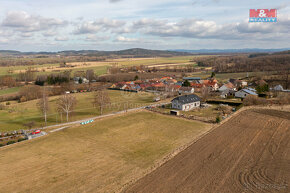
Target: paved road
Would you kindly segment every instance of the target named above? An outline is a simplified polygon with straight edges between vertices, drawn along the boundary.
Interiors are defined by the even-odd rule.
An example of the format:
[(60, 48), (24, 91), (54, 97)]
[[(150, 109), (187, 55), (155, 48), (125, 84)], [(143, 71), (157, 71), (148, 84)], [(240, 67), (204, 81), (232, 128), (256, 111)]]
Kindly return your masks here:
[(76, 124), (80, 124), (82, 122), (90, 120), (94, 120), (103, 118), (113, 116), (115, 115), (124, 113), (138, 110), (143, 109), (145, 109), (147, 107), (155, 107), (168, 104), (170, 103), (157, 103), (159, 104), (154, 104), (140, 107), (126, 110), (121, 111), (108, 114), (97, 116), (80, 120), (71, 122), (63, 123), (55, 125), (48, 126), (41, 128), (43, 129), (47, 129), (55, 127), (63, 127), (53, 130), (54, 132), (57, 131), (61, 130), (68, 127), (64, 127), (66, 126)]

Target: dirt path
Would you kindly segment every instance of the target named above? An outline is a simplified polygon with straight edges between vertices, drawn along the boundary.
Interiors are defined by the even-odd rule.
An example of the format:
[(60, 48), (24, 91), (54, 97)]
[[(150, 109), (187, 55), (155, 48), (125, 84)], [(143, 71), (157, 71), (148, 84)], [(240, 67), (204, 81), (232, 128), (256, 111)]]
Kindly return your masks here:
[(152, 193), (173, 192), (224, 192), (256, 192), (290, 192), (290, 112), (285, 112), (274, 110), (256, 109), (243, 111), (237, 116), (235, 116), (211, 132), (166, 163), (154, 171), (138, 181), (123, 192), (148, 192)]

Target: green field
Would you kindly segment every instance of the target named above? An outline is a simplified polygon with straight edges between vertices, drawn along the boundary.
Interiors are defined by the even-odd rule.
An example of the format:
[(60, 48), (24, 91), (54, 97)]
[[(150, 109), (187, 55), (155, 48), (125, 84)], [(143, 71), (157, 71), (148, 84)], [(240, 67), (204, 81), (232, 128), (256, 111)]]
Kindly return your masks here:
[(141, 111), (103, 119), (84, 126), (77, 126), (66, 129), (35, 140), (27, 141), (0, 149), (0, 192), (99, 192), (118, 192), (122, 186), (132, 180), (140, 177), (159, 160), (177, 148), (192, 141), (198, 136), (210, 129), (210, 125), (204, 123), (151, 113), (152, 112)]
[(14, 88), (9, 88), (1, 90), (0, 91), (0, 96), (3, 95), (17, 93), (19, 91), (19, 87), (12, 87)]
[[(16, 103), (6, 106), (6, 110), (0, 110), (0, 131), (8, 131), (22, 129), (26, 128), (22, 124), (30, 122), (35, 122), (37, 127), (43, 126), (44, 123), (43, 118), (40, 112), (37, 108), (37, 104), (38, 100), (35, 100), (22, 103)], [(144, 106), (148, 104), (152, 103), (154, 96), (150, 93), (131, 93), (119, 91), (108, 91), (112, 104), (107, 106), (104, 110), (104, 114), (112, 112), (121, 111), (128, 108), (134, 108), (140, 106)], [(92, 107), (93, 93), (78, 93), (73, 95), (75, 95), (78, 101), (74, 112), (71, 117), (69, 121), (73, 121), (87, 118), (95, 116), (100, 115), (100, 110)], [(49, 98), (50, 105), (48, 119), (48, 125), (51, 125), (63, 122), (65, 122), (65, 115), (63, 115), (63, 119), (61, 121), (61, 117), (56, 111), (56, 101), (59, 96), (55, 96)]]

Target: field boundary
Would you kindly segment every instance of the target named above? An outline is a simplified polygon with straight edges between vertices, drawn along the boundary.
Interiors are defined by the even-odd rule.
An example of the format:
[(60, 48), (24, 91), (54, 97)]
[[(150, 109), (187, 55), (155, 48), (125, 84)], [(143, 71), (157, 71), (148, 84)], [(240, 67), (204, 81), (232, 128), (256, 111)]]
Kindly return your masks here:
[[(274, 105), (270, 106), (253, 106), (243, 107), (237, 111), (233, 113), (227, 118), (216, 124), (211, 124), (212, 126), (209, 130), (201, 134), (194, 139), (190, 142), (182, 146), (177, 148), (167, 155), (162, 158), (158, 161), (151, 167), (140, 176), (135, 179), (131, 180), (125, 184), (118, 191), (115, 191), (120, 193), (123, 192), (132, 185), (141, 179), (153, 172), (160, 167), (180, 153), (185, 150), (208, 134), (210, 133), (231, 119), (237, 116), (241, 113), (248, 110), (255, 109), (271, 109), (276, 110), (285, 111), (289, 112), (290, 106), (290, 105), (279, 106), (277, 105)], [(166, 116), (171, 116), (169, 115), (163, 115)], [(186, 119), (184, 118), (180, 117), (182, 118), (180, 119)], [(194, 121), (198, 121), (196, 120), (191, 120)], [(154, 113), (156, 112), (151, 112)]]

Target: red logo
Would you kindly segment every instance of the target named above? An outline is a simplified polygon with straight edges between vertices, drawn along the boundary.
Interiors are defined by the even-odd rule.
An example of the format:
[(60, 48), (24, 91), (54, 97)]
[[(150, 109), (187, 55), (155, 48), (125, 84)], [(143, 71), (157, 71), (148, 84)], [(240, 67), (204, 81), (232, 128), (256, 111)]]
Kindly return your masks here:
[(256, 9), (250, 9), (250, 18), (276, 18), (277, 16), (277, 10), (275, 9), (260, 9), (254, 10)]

